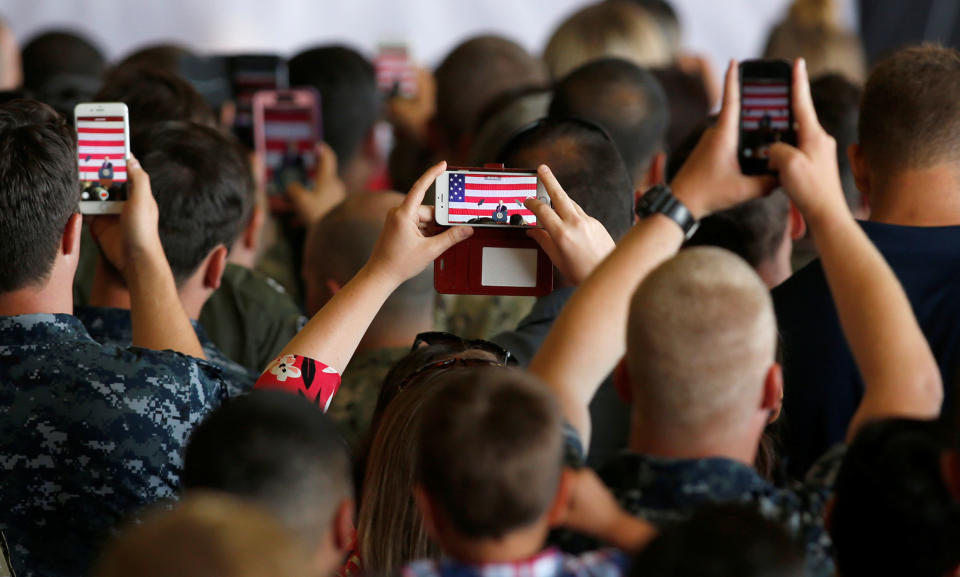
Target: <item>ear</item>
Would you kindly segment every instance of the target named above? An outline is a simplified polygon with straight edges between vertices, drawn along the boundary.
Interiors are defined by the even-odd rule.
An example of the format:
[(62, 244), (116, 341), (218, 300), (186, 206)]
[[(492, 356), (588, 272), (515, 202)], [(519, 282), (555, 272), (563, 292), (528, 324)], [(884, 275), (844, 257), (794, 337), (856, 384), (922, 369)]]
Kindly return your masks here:
[(328, 279), (325, 281), (325, 285), (331, 296), (335, 295), (342, 289), (342, 285), (337, 281), (333, 279)]
[(847, 151), (848, 158), (857, 188), (864, 196), (869, 195), (871, 187), (869, 171), (865, 156), (862, 149), (859, 144), (854, 143), (848, 146)]
[(564, 524), (567, 518), (574, 486), (576, 473), (572, 470), (565, 467), (562, 471), (557, 490), (554, 500), (547, 514), (548, 523), (550, 527), (558, 527)]
[(220, 288), (221, 281), (227, 262), (228, 250), (222, 245), (218, 245), (209, 255), (203, 277), (204, 287), (213, 290)]
[(794, 203), (790, 200), (789, 206), (788, 223), (789, 237), (794, 241), (802, 239), (806, 234), (806, 223), (801, 213)]
[(242, 233), (241, 240), (242, 246), (248, 250), (256, 250), (259, 244), (266, 217), (265, 212), (261, 206), (255, 205), (252, 209), (250, 217)]
[(351, 498), (345, 498), (338, 507), (334, 515), (332, 531), (333, 531), (334, 544), (338, 552), (343, 553), (348, 552), (352, 544), (355, 533), (355, 501)]
[(770, 411), (769, 423), (775, 422), (779, 417), (781, 413), (784, 392), (783, 383), (782, 366), (778, 363), (773, 363), (767, 372), (764, 383), (763, 396), (761, 410)]
[(944, 480), (948, 490), (956, 502), (960, 504), (960, 452), (954, 451), (946, 451), (941, 458), (941, 467)]
[(82, 215), (79, 213), (73, 213), (67, 221), (61, 240), (61, 245), (60, 250), (63, 255), (79, 255), (82, 230)]
[(432, 500), (424, 489), (422, 485), (418, 484), (413, 487), (412, 492), (414, 499), (421, 516), (423, 524), (425, 530), (432, 540), (437, 541), (438, 537), (442, 534), (436, 509)]
[(625, 358), (624, 356), (616, 366), (613, 373), (613, 383), (620, 399), (627, 404), (632, 404), (633, 400), (633, 395), (629, 372)]
[(655, 154), (648, 168), (645, 176), (644, 185), (645, 190), (665, 181), (667, 162), (667, 157), (666, 153), (661, 151)]

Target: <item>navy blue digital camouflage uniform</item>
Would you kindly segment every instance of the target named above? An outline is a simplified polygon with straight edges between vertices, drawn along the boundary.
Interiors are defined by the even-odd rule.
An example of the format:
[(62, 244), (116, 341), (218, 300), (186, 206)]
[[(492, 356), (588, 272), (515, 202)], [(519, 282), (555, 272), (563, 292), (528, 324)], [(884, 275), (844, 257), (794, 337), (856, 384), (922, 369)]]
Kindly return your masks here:
[[(76, 308), (75, 313), (94, 340), (102, 344), (129, 347), (133, 341), (131, 314), (128, 309), (86, 306)], [(259, 375), (238, 364), (223, 354), (207, 336), (204, 330), (197, 321), (191, 320), (199, 341), (208, 361), (222, 370), (227, 383), (227, 393), (232, 397), (251, 391)]]
[(182, 450), (193, 427), (227, 397), (221, 370), (208, 363), (181, 354), (98, 344), (90, 337), (78, 319), (69, 315), (38, 314), (0, 317), (0, 527), (10, 547), (12, 565), (19, 577), (57, 577), (86, 575), (105, 539), (130, 515), (156, 502), (175, 498), (178, 492)]

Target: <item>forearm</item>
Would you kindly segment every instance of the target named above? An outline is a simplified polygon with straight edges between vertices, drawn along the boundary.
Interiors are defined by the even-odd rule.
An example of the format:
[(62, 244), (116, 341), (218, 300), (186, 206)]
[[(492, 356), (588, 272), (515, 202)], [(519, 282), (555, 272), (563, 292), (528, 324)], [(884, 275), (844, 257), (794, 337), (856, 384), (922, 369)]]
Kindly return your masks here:
[(818, 249), (843, 330), (865, 384), (865, 396), (848, 434), (854, 435), (862, 423), (872, 419), (898, 416), (920, 418), (933, 418), (939, 414), (942, 400), (942, 385), (937, 364), (913, 313), (911, 305), (897, 278), (882, 256), (849, 214), (841, 213), (811, 223), (812, 234)]
[(540, 350), (531, 363), (530, 371), (540, 377), (556, 392), (567, 420), (580, 434), (585, 446), (589, 445), (591, 428), (588, 406), (600, 383), (615, 367), (625, 352), (625, 338), (630, 301), (637, 287), (647, 274), (678, 251), (683, 240), (681, 229), (667, 217), (656, 215), (639, 222), (573, 295), (558, 318)]
[(368, 265), (338, 292), (283, 349), (281, 355), (299, 355), (314, 359), (341, 372), (345, 369), (364, 335), (385, 301), (398, 285), (386, 275), (379, 273)]
[(656, 528), (650, 523), (634, 516), (625, 511), (621, 511), (618, 515), (615, 523), (611, 525), (605, 534), (595, 536), (610, 545), (629, 553), (636, 553), (643, 549), (657, 534)]
[(195, 331), (180, 302), (173, 275), (166, 261), (161, 254), (160, 258), (146, 257), (129, 266), (126, 280), (130, 293), (133, 345), (154, 350), (172, 350), (201, 359), (206, 358)]

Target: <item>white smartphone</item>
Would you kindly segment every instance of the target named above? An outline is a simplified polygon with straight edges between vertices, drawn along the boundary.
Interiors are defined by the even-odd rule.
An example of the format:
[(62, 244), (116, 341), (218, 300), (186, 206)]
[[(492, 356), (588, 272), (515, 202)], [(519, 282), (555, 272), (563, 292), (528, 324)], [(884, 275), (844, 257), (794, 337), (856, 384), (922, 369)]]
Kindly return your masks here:
[(535, 197), (549, 205), (549, 196), (535, 171), (459, 170), (452, 170), (443, 172), (436, 180), (435, 221), (441, 225), (465, 225), (487, 227), (538, 227), (537, 217), (523, 203), (528, 198)]
[(105, 103), (83, 103), (76, 105), (74, 112), (77, 137), (78, 163), (78, 176), (81, 188), (80, 211), (84, 214), (119, 214), (127, 197), (127, 178), (126, 163), (130, 152), (129, 133), (129, 116), (126, 104), (119, 102)]

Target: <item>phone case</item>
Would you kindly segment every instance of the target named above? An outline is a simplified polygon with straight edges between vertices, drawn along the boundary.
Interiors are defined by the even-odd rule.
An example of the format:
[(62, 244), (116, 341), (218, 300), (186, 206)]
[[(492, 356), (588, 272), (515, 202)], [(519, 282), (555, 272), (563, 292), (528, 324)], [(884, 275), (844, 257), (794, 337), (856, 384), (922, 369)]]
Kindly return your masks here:
[(531, 296), (540, 297), (553, 291), (553, 265), (549, 258), (536, 242), (525, 234), (527, 230), (514, 228), (484, 228), (474, 227), (474, 235), (442, 254), (434, 263), (434, 282), (436, 291), (441, 294)]

